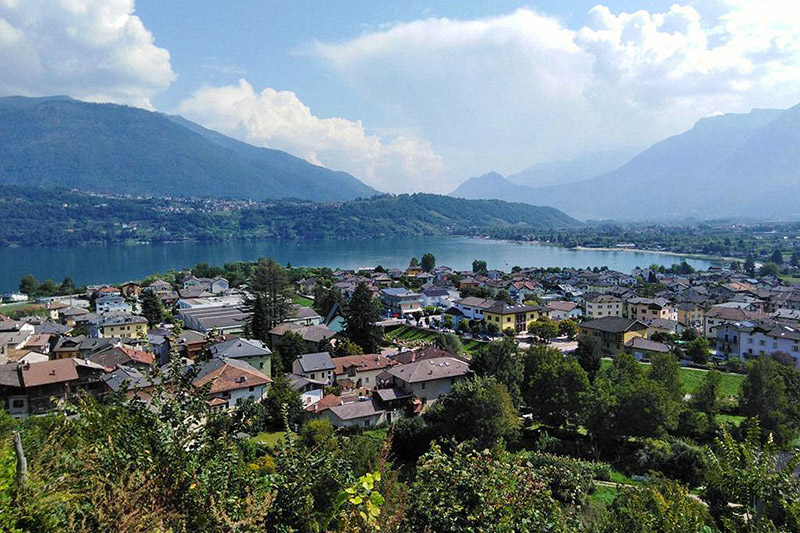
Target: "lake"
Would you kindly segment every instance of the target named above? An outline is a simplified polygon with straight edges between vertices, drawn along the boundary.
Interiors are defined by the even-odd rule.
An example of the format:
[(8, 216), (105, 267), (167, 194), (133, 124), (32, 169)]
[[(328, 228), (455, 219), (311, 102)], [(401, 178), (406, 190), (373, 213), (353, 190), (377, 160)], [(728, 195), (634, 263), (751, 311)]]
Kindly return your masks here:
[(432, 236), (359, 240), (223, 242), (196, 242), (51, 248), (0, 248), (0, 291), (16, 290), (21, 276), (33, 273), (40, 281), (49, 278), (58, 282), (69, 274), (77, 284), (116, 283), (139, 279), (153, 273), (191, 266), (199, 262), (221, 265), (227, 262), (255, 260), (260, 257), (272, 257), (284, 264), (288, 262), (296, 266), (322, 266), (352, 269), (368, 266), (405, 267), (413, 256), (420, 257), (428, 251), (434, 254), (438, 264), (461, 270), (470, 268), (474, 259), (487, 260), (488, 267), (508, 271), (515, 265), (526, 267), (606, 267), (629, 273), (635, 266), (648, 266), (654, 263), (669, 265), (685, 259), (696, 268), (703, 270), (714, 263), (707, 260), (643, 252), (587, 250), (573, 250), (552, 246), (462, 237)]

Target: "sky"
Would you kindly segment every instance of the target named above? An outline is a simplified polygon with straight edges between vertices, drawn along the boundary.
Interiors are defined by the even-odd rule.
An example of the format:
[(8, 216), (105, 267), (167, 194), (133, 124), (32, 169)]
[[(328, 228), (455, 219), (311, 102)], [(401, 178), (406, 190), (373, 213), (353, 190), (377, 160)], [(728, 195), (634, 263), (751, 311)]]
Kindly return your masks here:
[(255, 145), (284, 150), (329, 168), (347, 171), (380, 191), (448, 193), (466, 178), (494, 170), (507, 175), (538, 163), (627, 146), (645, 146), (688, 129), (701, 117), (768, 107), (787, 108), (800, 102), (800, 9), (792, 9), (795, 0), (597, 1), (406, 1), (350, 0), (346, 1), (90, 0), (0, 0), (0, 95), (68, 95), (82, 100), (121, 103), (181, 116)]

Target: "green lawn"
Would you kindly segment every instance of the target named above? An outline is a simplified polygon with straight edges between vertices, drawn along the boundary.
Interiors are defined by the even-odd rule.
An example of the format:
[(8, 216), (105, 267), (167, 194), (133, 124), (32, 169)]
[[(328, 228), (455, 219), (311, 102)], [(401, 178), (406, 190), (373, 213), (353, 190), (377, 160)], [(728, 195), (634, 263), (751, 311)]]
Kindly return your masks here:
[(717, 423), (727, 423), (729, 422), (733, 424), (738, 427), (747, 418), (743, 416), (734, 415), (720, 414), (715, 415), (715, 419)]
[[(684, 393), (692, 394), (700, 385), (707, 371), (698, 369), (682, 367), (680, 370), (679, 376), (683, 389)], [(721, 392), (724, 397), (732, 397), (738, 395), (741, 384), (744, 380), (745, 376), (740, 374), (721, 372), (722, 379), (721, 384)], [(604, 358), (601, 363), (603, 368), (611, 366), (612, 362), (610, 358)], [(641, 364), (649, 366), (646, 362)]]
[(292, 295), (292, 303), (300, 305), (306, 307), (313, 307), (314, 301), (304, 296), (297, 294)]
[[(285, 431), (277, 431), (275, 432), (264, 432), (260, 433), (251, 439), (255, 442), (265, 444), (268, 448), (273, 449), (278, 445), (278, 443), (284, 442), (285, 436)], [(292, 439), (294, 439), (295, 434), (293, 433), (291, 434), (293, 435)]]
[(612, 504), (618, 493), (618, 489), (614, 487), (600, 485), (596, 486), (595, 490), (590, 497), (590, 502), (598, 504), (604, 508)]
[[(396, 339), (410, 341), (418, 341), (433, 342), (439, 334), (433, 331), (406, 326), (401, 326), (385, 335), (390, 340)], [(474, 354), (481, 350), (487, 343), (473, 340), (468, 340), (462, 339), (463, 346), (466, 352), (470, 354)]]
[(31, 302), (18, 302), (16, 303), (0, 304), (0, 314), (9, 314), (14, 312), (23, 310), (29, 312), (40, 312), (46, 309), (44, 305)]

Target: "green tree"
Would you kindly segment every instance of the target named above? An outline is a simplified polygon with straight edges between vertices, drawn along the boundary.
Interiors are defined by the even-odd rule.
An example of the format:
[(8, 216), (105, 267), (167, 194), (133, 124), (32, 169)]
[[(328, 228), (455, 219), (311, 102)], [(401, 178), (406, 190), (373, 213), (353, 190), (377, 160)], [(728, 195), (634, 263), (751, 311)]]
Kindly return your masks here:
[(770, 261), (775, 264), (778, 265), (782, 265), (784, 262), (783, 255), (780, 249), (775, 249), (777, 250), (774, 250), (770, 257)]
[(704, 337), (698, 337), (686, 344), (686, 354), (695, 364), (702, 365), (707, 363), (711, 356), (708, 340)]
[(794, 267), (800, 267), (800, 251), (796, 248), (795, 248), (792, 253), (790, 260), (790, 265)]
[(325, 418), (307, 420), (300, 428), (299, 435), (302, 443), (310, 447), (320, 445), (330, 441), (334, 433), (334, 428), (329, 420)]
[(73, 281), (70, 276), (65, 276), (58, 288), (58, 292), (61, 294), (72, 294), (76, 289)]
[(267, 396), (263, 403), (266, 409), (268, 418), (272, 427), (277, 429), (284, 427), (284, 412), (286, 415), (286, 420), (292, 428), (296, 429), (300, 422), (304, 413), (300, 392), (294, 388), (288, 378), (283, 375), (279, 374), (274, 376), (273, 381), (268, 391)]
[(782, 531), (797, 531), (800, 526), (800, 484), (796, 476), (796, 470), (800, 464), (800, 454), (781, 457), (774, 442), (767, 437), (765, 446), (761, 445), (762, 435), (759, 427), (757, 423), (749, 428), (745, 439), (739, 443), (725, 429), (708, 452), (709, 465), (703, 497), (709, 504), (712, 514), (731, 531), (765, 532)]
[(575, 336), (577, 332), (577, 325), (575, 321), (571, 319), (563, 319), (558, 322), (558, 334), (561, 336), (566, 336), (570, 341), (574, 340)]
[(578, 341), (578, 346), (575, 352), (575, 356), (581, 367), (585, 370), (590, 381), (594, 382), (596, 375), (600, 371), (602, 363), (602, 352), (599, 343), (590, 338), (580, 338)]
[(419, 266), (419, 261), (416, 257), (412, 257), (409, 264), (410, 267), (415, 267)]
[(436, 264), (436, 260), (434, 255), (430, 253), (426, 253), (422, 256), (420, 265), (424, 272), (431, 272), (434, 268)]
[(340, 357), (352, 355), (361, 355), (364, 353), (362, 348), (358, 345), (346, 338), (337, 339), (331, 355), (334, 357)]
[(165, 315), (165, 311), (162, 303), (159, 297), (154, 293), (149, 291), (143, 294), (141, 304), (141, 310), (142, 316), (146, 318), (150, 327), (160, 324), (163, 320)]
[(375, 324), (380, 318), (379, 313), (371, 292), (365, 283), (358, 283), (350, 302), (347, 306), (345, 316), (345, 336), (362, 348), (365, 353), (376, 353), (379, 345), (380, 337), (378, 329)]
[(19, 286), (19, 292), (30, 296), (34, 295), (39, 286), (39, 282), (38, 281), (33, 274), (26, 274), (21, 278)]
[(598, 533), (713, 533), (715, 524), (711, 516), (701, 502), (695, 500), (684, 487), (677, 483), (664, 478), (657, 478), (641, 486), (623, 488), (611, 505), (607, 513), (601, 520), (601, 525), (597, 529)]
[(521, 358), (517, 355), (517, 342), (512, 338), (504, 337), (487, 345), (474, 356), (470, 364), (470, 369), (479, 376), (493, 376), (506, 387), (515, 405), (519, 406), (522, 399), (520, 387), (523, 377), (523, 366)]
[(680, 379), (680, 365), (677, 358), (672, 353), (658, 353), (651, 356), (651, 367), (649, 375), (650, 379), (661, 385), (673, 401), (679, 402), (683, 399), (683, 394)]
[(565, 357), (558, 349), (540, 345), (531, 347), (524, 355), (524, 377), (522, 383), (522, 396), (526, 407), (536, 419), (553, 426), (574, 425), (579, 423), (584, 412), (584, 405), (591, 388), (587, 374), (573, 357)]
[(485, 274), (487, 271), (487, 261), (475, 259), (472, 264), (472, 272), (478, 274)]
[(450, 333), (446, 333), (444, 334), (439, 334), (436, 338), (435, 343), (438, 348), (446, 352), (456, 355), (460, 355), (464, 353), (464, 349), (460, 339), (457, 335)]
[(755, 260), (752, 254), (748, 254), (743, 265), (743, 270), (750, 276), (755, 276)]
[(269, 311), (266, 302), (266, 296), (261, 293), (257, 293), (255, 297), (250, 304), (251, 312), (247, 334), (253, 338), (265, 342), (269, 341), (269, 332), (272, 328), (269, 325)]
[(520, 462), (508, 461), (491, 452), (472, 451), (465, 446), (457, 446), (451, 454), (444, 453), (440, 446), (434, 444), (418, 463), (416, 480), (410, 490), (410, 501), (408, 531), (434, 531), (438, 533), (482, 532), (487, 533), (508, 533), (519, 531), (562, 533), (568, 530), (559, 506), (551, 497), (546, 481), (530, 466)]
[(550, 340), (558, 335), (558, 325), (546, 317), (541, 317), (528, 326), (528, 332), (536, 338), (538, 342), (548, 344)]
[(733, 260), (730, 264), (730, 268), (733, 272), (737, 272), (737, 273), (742, 271), (742, 264), (741, 262), (737, 260)]
[(302, 337), (296, 332), (288, 331), (276, 342), (275, 351), (278, 357), (272, 357), (273, 370), (273, 375), (292, 371), (293, 363), (297, 357), (308, 352), (306, 344)]
[(780, 267), (776, 263), (772, 262), (767, 262), (760, 267), (758, 271), (759, 276), (764, 277), (777, 277), (780, 273)]
[(715, 416), (719, 410), (719, 405), (721, 393), (722, 376), (719, 372), (714, 370), (706, 373), (697, 389), (692, 396), (692, 405), (700, 412), (704, 413), (708, 418), (709, 423), (713, 422)]
[(513, 402), (505, 386), (492, 377), (478, 377), (457, 381), (449, 393), (441, 397), (425, 414), (425, 422), (432, 428), (435, 434), (445, 438), (451, 437), (461, 442), (470, 440), (478, 450), (494, 446), (501, 439), (508, 441), (517, 439), (520, 426), (519, 415), (514, 407)]
[[(256, 337), (262, 340), (266, 340), (266, 333), (279, 324), (285, 322), (289, 316), (291, 308), (292, 289), (288, 281), (285, 269), (274, 260), (275, 259), (259, 259), (250, 282), (250, 287), (257, 297), (261, 295), (261, 306), (258, 311), (263, 315), (263, 337)], [(250, 301), (251, 311), (257, 306), (257, 301)], [(255, 336), (262, 332), (254, 329)]]
[(336, 287), (327, 288), (318, 283), (314, 288), (314, 301), (313, 308), (319, 315), (325, 318), (336, 305), (343, 306), (344, 300), (340, 292)]
[(769, 357), (763, 356), (749, 363), (747, 377), (742, 384), (739, 396), (739, 406), (741, 413), (745, 416), (757, 419), (761, 428), (765, 431), (771, 432), (778, 443), (782, 444), (790, 440), (793, 432), (798, 426), (798, 401), (797, 397), (798, 373), (795, 369), (786, 367)]

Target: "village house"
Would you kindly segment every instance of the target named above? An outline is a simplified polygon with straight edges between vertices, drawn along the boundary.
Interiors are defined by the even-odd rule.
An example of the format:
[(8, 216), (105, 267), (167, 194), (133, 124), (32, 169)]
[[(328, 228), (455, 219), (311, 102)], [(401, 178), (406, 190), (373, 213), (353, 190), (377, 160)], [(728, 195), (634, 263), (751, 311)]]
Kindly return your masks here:
[(145, 339), (148, 331), (148, 321), (143, 317), (126, 314), (116, 314), (99, 317), (90, 327), (90, 336), (96, 338), (113, 338)]
[(208, 392), (209, 403), (212, 407), (224, 410), (234, 408), (248, 398), (258, 403), (266, 396), (269, 386), (272, 381), (268, 376), (254, 368), (247, 362), (224, 357), (215, 357), (203, 363), (192, 384), (198, 388), (210, 383), (210, 388)]
[(393, 314), (403, 315), (422, 311), (423, 303), (423, 295), (404, 288), (385, 288), (380, 291), (381, 299), (386, 309)]
[(328, 352), (319, 352), (300, 355), (293, 363), (292, 369), (292, 373), (312, 380), (323, 382), (327, 385), (333, 385), (335, 378), (334, 373), (336, 366), (333, 361)]
[(378, 376), (385, 370), (396, 363), (383, 356), (378, 354), (366, 354), (364, 355), (353, 355), (334, 358), (332, 360), (335, 366), (334, 375), (334, 381), (336, 385), (344, 386), (348, 388), (377, 388)]
[(713, 328), (727, 322), (739, 322), (763, 319), (767, 318), (766, 315), (746, 310), (739, 307), (731, 307), (724, 305), (714, 305), (705, 312), (703, 319), (703, 332), (704, 336), (710, 339), (716, 338)]
[(153, 392), (159, 380), (152, 376), (145, 370), (139, 368), (120, 365), (110, 372), (102, 375), (100, 379), (109, 393), (114, 392), (122, 392), (128, 400), (135, 399), (145, 402), (149, 402)]
[(0, 396), (8, 411), (14, 418), (23, 418), (28, 416), (46, 413), (55, 407), (54, 401), (63, 400), (81, 391), (97, 396), (103, 389), (100, 378), (108, 369), (95, 363), (81, 359), (72, 358), (34, 363), (20, 363), (8, 365), (0, 365)]
[(499, 303), (497, 300), (469, 296), (455, 301), (454, 308), (461, 312), (464, 317), (469, 320), (480, 321), (484, 319), (484, 311)]
[(533, 306), (521, 304), (511, 305), (503, 302), (499, 302), (494, 305), (483, 310), (483, 314), (487, 325), (493, 323), (497, 325), (500, 331), (504, 331), (510, 329), (517, 333), (527, 331), (528, 327), (540, 317), (544, 310), (541, 306)]
[(590, 339), (597, 343), (606, 354), (615, 354), (623, 350), (626, 344), (636, 337), (647, 337), (647, 325), (635, 319), (611, 316), (580, 323), (578, 329), (578, 338)]
[(132, 313), (132, 306), (121, 296), (116, 294), (108, 294), (100, 297), (95, 300), (95, 310), (97, 314), (116, 313)]
[(587, 319), (596, 319), (606, 317), (623, 317), (623, 301), (619, 298), (611, 295), (601, 294), (584, 298), (584, 314)]
[(642, 320), (657, 318), (678, 321), (677, 310), (673, 304), (664, 298), (648, 298), (636, 297), (628, 300), (626, 304), (628, 318)]
[(547, 303), (545, 310), (548, 317), (552, 320), (560, 320), (578, 318), (581, 314), (581, 310), (577, 303), (575, 302), (559, 300), (554, 300)]
[(467, 376), (470, 372), (468, 363), (452, 357), (437, 357), (439, 358), (422, 359), (406, 364), (389, 367), (380, 377), (381, 382), (380, 389), (387, 389), (393, 388), (419, 399), (424, 403), (432, 401), (449, 392), (455, 382)]
[(271, 362), (272, 352), (264, 343), (258, 340), (242, 338), (240, 337), (227, 340), (210, 346), (209, 351), (213, 357), (226, 358), (244, 361), (267, 376), (271, 378)]
[(301, 399), (304, 409), (316, 403), (323, 399), (325, 383), (322, 381), (314, 380), (295, 374), (287, 374), (293, 388), (301, 394)]
[(653, 341), (649, 339), (639, 336), (634, 336), (632, 339), (625, 343), (624, 350), (632, 354), (639, 360), (648, 360), (655, 354), (670, 353), (669, 347), (662, 343)]

